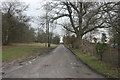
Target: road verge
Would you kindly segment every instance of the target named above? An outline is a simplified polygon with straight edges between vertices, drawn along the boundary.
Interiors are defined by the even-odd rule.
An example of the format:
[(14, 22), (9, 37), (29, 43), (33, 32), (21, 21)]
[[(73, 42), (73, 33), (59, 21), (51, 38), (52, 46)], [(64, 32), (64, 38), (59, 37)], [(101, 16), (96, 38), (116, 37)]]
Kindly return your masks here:
[(106, 78), (110, 78), (114, 79), (112, 78), (117, 79), (119, 78), (119, 73), (117, 69), (115, 68), (113, 69), (115, 70), (109, 69), (114, 67), (109, 64), (103, 62), (93, 56), (87, 55), (89, 54), (84, 54), (81, 52), (80, 51), (80, 50), (68, 48), (81, 62), (87, 66), (89, 67), (87, 68), (89, 68), (93, 71), (105, 77)]

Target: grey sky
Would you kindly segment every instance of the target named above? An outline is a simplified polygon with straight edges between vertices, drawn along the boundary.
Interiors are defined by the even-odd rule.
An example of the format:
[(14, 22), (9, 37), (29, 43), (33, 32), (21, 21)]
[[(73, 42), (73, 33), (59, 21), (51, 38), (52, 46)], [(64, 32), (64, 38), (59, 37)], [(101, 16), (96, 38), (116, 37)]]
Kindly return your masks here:
[[(47, 2), (49, 1), (47, 0), (39, 0), (41, 1), (38, 0), (34, 1), (36, 0), (24, 1), (26, 0), (20, 0), (24, 2), (25, 1), (26, 4), (29, 4), (29, 7), (27, 11), (26, 12), (28, 16), (32, 16), (33, 18), (37, 18), (36, 17), (44, 15), (45, 11), (43, 10), (42, 5), (46, 3)], [(56, 27), (53, 31), (55, 33), (61, 35), (63, 35), (63, 33), (61, 29), (62, 29), (62, 26), (60, 26)], [(31, 25), (33, 28), (37, 28), (38, 26), (36, 23), (32, 22)]]

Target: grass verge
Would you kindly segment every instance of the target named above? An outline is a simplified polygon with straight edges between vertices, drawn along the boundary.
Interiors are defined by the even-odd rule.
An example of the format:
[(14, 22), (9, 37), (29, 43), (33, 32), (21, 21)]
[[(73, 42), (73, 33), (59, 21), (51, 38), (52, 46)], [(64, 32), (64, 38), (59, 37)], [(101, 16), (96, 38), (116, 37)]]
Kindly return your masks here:
[[(31, 55), (35, 55), (39, 53), (43, 53), (41, 52), (45, 51), (43, 52), (47, 51), (48, 48), (44, 46), (46, 45), (43, 43), (44, 44), (40, 43), (32, 43), (30, 44), (13, 44), (9, 46), (3, 46), (2, 49), (2, 59), (3, 63), (5, 61), (11, 61), (22, 57), (26, 57)], [(53, 44), (51, 45), (52, 47), (50, 48), (53, 48), (57, 46), (58, 45)]]
[(79, 51), (81, 50), (75, 49), (71, 49), (74, 53), (76, 55), (85, 63), (94, 70), (104, 75), (108, 78), (120, 78), (120, 74), (117, 68), (116, 68), (112, 65), (99, 60), (99, 59), (94, 56), (91, 56), (87, 54), (85, 54), (81, 52)]

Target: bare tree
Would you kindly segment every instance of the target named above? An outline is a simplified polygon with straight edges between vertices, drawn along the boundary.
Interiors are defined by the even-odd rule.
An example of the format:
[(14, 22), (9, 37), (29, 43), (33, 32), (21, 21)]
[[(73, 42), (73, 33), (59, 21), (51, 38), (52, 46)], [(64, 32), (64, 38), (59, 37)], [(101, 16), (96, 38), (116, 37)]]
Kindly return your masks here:
[(85, 36), (85, 34), (98, 28), (107, 28), (110, 26), (106, 25), (105, 21), (106, 23), (106, 15), (105, 17), (106, 13), (105, 10), (109, 11), (107, 12), (111, 11), (106, 8), (107, 6), (107, 5), (111, 4), (115, 4), (111, 2), (107, 3), (99, 3), (83, 2), (76, 2), (66, 1), (64, 2), (60, 2), (59, 6), (56, 11), (57, 16), (52, 18), (53, 20), (51, 21), (53, 21), (60, 18), (64, 17), (68, 17), (71, 24), (71, 26), (64, 26), (65, 29), (76, 34), (77, 38), (76, 44), (77, 46), (75, 47), (79, 48), (82, 42), (82, 38), (84, 34)]
[[(51, 43), (51, 36), (53, 35), (51, 34), (52, 32), (50, 33), (50, 29), (52, 29), (54, 27), (55, 28), (54, 24), (55, 25), (55, 23), (51, 23), (50, 20), (52, 18), (53, 15), (50, 14), (51, 13), (51, 11), (54, 7), (52, 5), (48, 5), (51, 4), (51, 2), (47, 2), (45, 5), (43, 5), (43, 7), (45, 11), (45, 15), (43, 15), (41, 18), (44, 22), (45, 24), (46, 33), (47, 33), (46, 39), (48, 44), (47, 46), (50, 47), (50, 43)], [(52, 31), (53, 31), (53, 30)]]
[[(3, 40), (4, 38), (3, 44), (8, 44), (10, 39), (11, 32), (17, 28), (18, 30), (21, 29), (21, 31), (23, 27), (19, 27), (22, 26), (26, 26), (26, 30), (30, 28), (27, 28), (28, 26), (27, 22), (31, 19), (25, 15), (24, 12), (28, 7), (28, 5), (26, 5), (23, 3), (15, 1), (16, 2), (3, 2), (1, 5), (1, 10), (0, 10), (3, 14), (3, 24), (4, 22), (2, 29), (3, 27), (3, 38), (4, 36)], [(33, 31), (32, 28), (31, 31)], [(24, 28), (25, 30), (25, 27)]]

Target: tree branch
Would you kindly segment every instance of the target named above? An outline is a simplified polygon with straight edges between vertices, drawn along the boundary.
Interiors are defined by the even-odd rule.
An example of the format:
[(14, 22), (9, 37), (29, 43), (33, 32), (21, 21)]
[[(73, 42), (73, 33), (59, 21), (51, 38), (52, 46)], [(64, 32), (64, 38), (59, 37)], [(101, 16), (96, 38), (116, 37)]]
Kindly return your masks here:
[(74, 21), (72, 17), (72, 10), (67, 1), (67, 3), (64, 2), (65, 6), (66, 5), (69, 15), (70, 21), (72, 26), (76, 33), (76, 31), (78, 31), (76, 27), (75, 26)]
[(70, 2), (69, 2), (72, 8), (73, 7), (77, 12), (78, 14), (79, 12), (79, 11), (75, 5), (74, 5)]
[(109, 28), (101, 25), (105, 22), (104, 21), (99, 25), (94, 27), (86, 31), (81, 35), (84, 35), (85, 34), (98, 28)]
[(76, 32), (65, 26), (63, 26), (65, 29), (73, 33), (77, 33)]
[(62, 14), (60, 15), (51, 19), (53, 20), (50, 22), (54, 22), (54, 20), (58, 19), (65, 16), (69, 17), (69, 14)]
[(73, 33), (77, 33), (66, 26), (62, 24), (57, 24), (63, 26), (63, 28), (64, 28), (69, 31)]
[(88, 28), (89, 23), (93, 17), (99, 13), (101, 8), (107, 5), (113, 3), (111, 2), (107, 2), (109, 3), (104, 3), (106, 4), (102, 5), (95, 10), (95, 12), (93, 12), (93, 13), (88, 19), (85, 27), (84, 28), (84, 29)]

